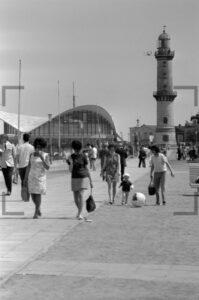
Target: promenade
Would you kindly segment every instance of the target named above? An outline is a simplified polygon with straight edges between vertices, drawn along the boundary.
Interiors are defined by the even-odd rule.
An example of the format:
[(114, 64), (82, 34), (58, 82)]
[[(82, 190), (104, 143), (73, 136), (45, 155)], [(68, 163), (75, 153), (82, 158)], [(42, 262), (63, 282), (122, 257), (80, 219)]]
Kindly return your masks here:
[[(199, 238), (199, 219), (197, 207), (194, 203), (193, 190), (189, 187), (188, 178), (188, 164), (182, 161), (170, 161), (175, 171), (175, 178), (171, 178), (168, 171), (167, 182), (167, 206), (155, 206), (155, 198), (147, 196), (147, 205), (141, 208), (132, 208), (129, 200), (129, 206), (121, 206), (121, 194), (118, 190), (116, 204), (112, 206), (106, 205), (107, 197), (107, 187), (99, 175), (99, 165), (97, 171), (92, 173), (94, 185), (93, 193), (97, 204), (97, 210), (88, 216), (94, 221), (90, 223), (75, 220), (76, 211), (70, 189), (70, 175), (67, 169), (67, 165), (61, 162), (54, 162), (48, 175), (48, 194), (43, 198), (42, 209), (43, 215), (41, 219), (36, 220), (32, 218), (34, 208), (31, 202), (25, 203), (20, 200), (20, 184), (13, 187), (13, 195), (6, 200), (6, 208), (1, 216), (0, 243), (0, 276), (1, 282), (0, 299), (15, 299), (19, 300), (32, 299), (132, 299), (184, 299), (199, 299)], [(133, 193), (139, 191), (147, 195), (147, 186), (149, 182), (149, 168), (137, 168), (138, 160), (134, 158), (128, 158), (126, 171), (130, 173), (135, 186)], [(0, 188), (3, 189), (4, 183), (0, 179)]]

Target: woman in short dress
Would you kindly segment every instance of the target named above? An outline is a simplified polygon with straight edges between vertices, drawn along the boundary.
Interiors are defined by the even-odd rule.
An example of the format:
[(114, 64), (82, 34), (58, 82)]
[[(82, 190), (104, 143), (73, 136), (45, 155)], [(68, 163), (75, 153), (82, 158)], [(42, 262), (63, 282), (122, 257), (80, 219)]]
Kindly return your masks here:
[(76, 218), (79, 220), (84, 220), (89, 221), (88, 219), (83, 217), (82, 215), (83, 205), (83, 195), (85, 190), (88, 189), (90, 183), (91, 190), (93, 187), (92, 181), (88, 167), (88, 159), (84, 153), (82, 153), (82, 143), (78, 140), (74, 140), (71, 145), (71, 146), (74, 151), (75, 152), (71, 155), (71, 159), (66, 162), (71, 165), (72, 163), (72, 169), (71, 188), (73, 192), (74, 197), (74, 201), (76, 205), (78, 210)]
[(36, 219), (40, 216), (41, 216), (41, 209), (40, 211), (41, 203), (41, 196), (46, 194), (46, 170), (49, 170), (50, 165), (48, 153), (45, 153), (44, 150), (46, 146), (46, 141), (42, 138), (36, 138), (33, 144), (35, 149), (35, 151), (31, 154), (30, 159), (29, 165), (25, 176), (25, 182), (28, 178), (28, 186), (29, 192), (31, 195), (32, 200), (35, 206), (35, 212), (33, 218)]
[[(110, 204), (114, 204), (116, 193), (116, 187), (117, 183), (119, 180), (119, 171), (120, 159), (119, 155), (115, 152), (115, 148), (114, 144), (109, 144), (108, 148), (109, 152), (106, 156), (104, 162), (104, 163), (101, 174), (103, 176), (105, 176), (107, 183), (108, 187), (109, 203)], [(112, 192), (112, 198), (111, 195), (111, 190)]]

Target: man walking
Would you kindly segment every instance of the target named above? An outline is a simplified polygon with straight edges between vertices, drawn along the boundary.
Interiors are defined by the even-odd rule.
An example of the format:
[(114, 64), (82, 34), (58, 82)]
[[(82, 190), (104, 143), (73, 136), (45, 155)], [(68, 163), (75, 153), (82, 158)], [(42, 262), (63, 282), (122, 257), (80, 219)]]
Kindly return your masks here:
[(24, 133), (23, 137), (23, 141), (24, 143), (19, 146), (17, 150), (17, 161), (19, 169), (19, 173), (21, 181), (21, 185), (23, 186), (23, 182), (25, 177), (26, 170), (28, 166), (29, 162), (30, 156), (34, 151), (34, 147), (29, 143), (30, 136), (28, 133)]
[(139, 157), (139, 162), (138, 166), (140, 169), (141, 165), (145, 168), (146, 166), (146, 161), (145, 163), (146, 157), (146, 151), (144, 150), (144, 146), (142, 145), (140, 149), (138, 159)]
[(8, 196), (10, 196), (12, 191), (12, 181), (13, 171), (16, 164), (16, 149), (14, 145), (15, 144), (10, 143), (6, 134), (4, 134), (1, 138), (1, 150), (0, 148), (1, 164), (2, 172), (4, 177), (5, 183), (7, 190), (7, 191), (5, 194)]
[(121, 181), (123, 180), (123, 176), (125, 171), (126, 163), (126, 159), (128, 155), (127, 156), (127, 151), (125, 149), (123, 145), (122, 144), (119, 148), (119, 149), (116, 150), (116, 154), (117, 152), (120, 156), (120, 163), (121, 177)]

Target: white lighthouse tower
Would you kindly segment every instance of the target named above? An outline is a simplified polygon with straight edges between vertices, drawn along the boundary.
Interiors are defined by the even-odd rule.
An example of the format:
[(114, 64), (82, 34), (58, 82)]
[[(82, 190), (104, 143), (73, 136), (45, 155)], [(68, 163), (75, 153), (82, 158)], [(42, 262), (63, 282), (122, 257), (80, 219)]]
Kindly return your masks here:
[(155, 53), (155, 57), (157, 60), (157, 91), (153, 93), (153, 95), (157, 102), (157, 124), (155, 140), (158, 145), (166, 146), (167, 145), (176, 145), (176, 141), (174, 121), (174, 111), (173, 102), (176, 96), (177, 96), (177, 92), (173, 91), (172, 68), (172, 60), (174, 57), (174, 51), (171, 51), (170, 46), (170, 38), (166, 31), (164, 25), (163, 33), (159, 35), (158, 42), (158, 47)]

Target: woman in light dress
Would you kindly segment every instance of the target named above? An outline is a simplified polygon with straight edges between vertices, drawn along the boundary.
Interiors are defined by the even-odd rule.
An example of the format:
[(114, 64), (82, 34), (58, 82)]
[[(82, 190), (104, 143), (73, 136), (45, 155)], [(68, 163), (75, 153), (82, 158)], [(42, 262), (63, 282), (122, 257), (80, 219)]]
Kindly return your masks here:
[(109, 144), (108, 148), (109, 152), (106, 156), (105, 158), (103, 167), (101, 172), (101, 176), (105, 177), (108, 186), (109, 204), (114, 204), (116, 193), (116, 189), (117, 183), (119, 180), (120, 173), (119, 172), (120, 160), (119, 153), (118, 155), (115, 151), (115, 145), (113, 144)]
[(32, 200), (35, 206), (35, 212), (33, 218), (36, 219), (40, 216), (41, 216), (41, 201), (42, 197), (41, 196), (46, 194), (46, 170), (49, 170), (50, 164), (48, 153), (45, 153), (44, 150), (46, 146), (46, 141), (42, 138), (36, 138), (33, 144), (35, 149), (34, 153), (30, 155), (30, 160), (25, 177), (25, 179), (26, 183), (28, 179), (28, 186), (29, 192), (31, 195)]

